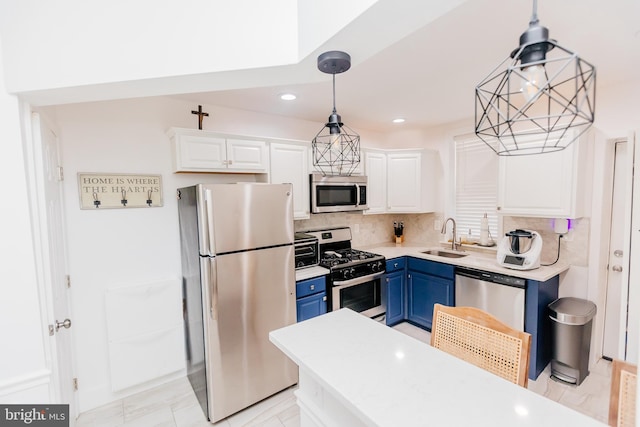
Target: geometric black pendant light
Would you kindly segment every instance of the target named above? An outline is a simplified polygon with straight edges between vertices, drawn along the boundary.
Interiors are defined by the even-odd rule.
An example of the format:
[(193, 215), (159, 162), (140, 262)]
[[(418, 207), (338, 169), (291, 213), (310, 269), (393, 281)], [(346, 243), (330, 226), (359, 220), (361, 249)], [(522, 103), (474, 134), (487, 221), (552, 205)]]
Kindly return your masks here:
[(488, 76), (476, 86), (475, 134), (499, 155), (524, 155), (551, 152), (564, 149), (588, 129), (594, 121), (595, 111), (595, 84), (596, 74), (594, 66), (578, 57), (576, 53), (562, 47), (549, 37), (549, 30), (539, 24), (537, 16), (537, 0), (533, 0), (533, 12), (528, 29), (520, 36), (520, 46)]
[(360, 136), (343, 123), (339, 114), (337, 114), (335, 100), (335, 75), (347, 71), (351, 65), (351, 58), (347, 53), (339, 51), (331, 51), (321, 54), (318, 58), (318, 69), (325, 73), (333, 75), (333, 110), (327, 122), (312, 141), (313, 166), (324, 175), (351, 175), (360, 163)]

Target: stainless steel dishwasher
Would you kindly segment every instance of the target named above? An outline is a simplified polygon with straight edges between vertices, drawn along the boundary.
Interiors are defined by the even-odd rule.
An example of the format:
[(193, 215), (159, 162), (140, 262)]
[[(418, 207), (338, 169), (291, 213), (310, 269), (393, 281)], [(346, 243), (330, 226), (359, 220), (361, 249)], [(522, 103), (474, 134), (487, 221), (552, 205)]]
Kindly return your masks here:
[(525, 293), (525, 279), (518, 278), (506, 275), (460, 267), (456, 267), (455, 274), (455, 306), (469, 306), (482, 309), (513, 328), (524, 331)]

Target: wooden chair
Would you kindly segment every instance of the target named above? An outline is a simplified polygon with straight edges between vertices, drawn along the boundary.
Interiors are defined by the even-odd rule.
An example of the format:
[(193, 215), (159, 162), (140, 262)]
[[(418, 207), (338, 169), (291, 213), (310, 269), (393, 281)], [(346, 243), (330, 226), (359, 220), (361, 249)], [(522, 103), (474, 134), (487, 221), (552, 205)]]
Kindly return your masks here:
[(609, 425), (619, 427), (635, 426), (636, 398), (637, 366), (620, 360), (613, 360), (612, 364), (611, 389), (609, 407)]
[(432, 346), (493, 373), (511, 382), (527, 387), (529, 366), (529, 354), (531, 335), (525, 332), (516, 330), (506, 325), (488, 313), (474, 307), (449, 307), (435, 303), (431, 336), (431, 342)]

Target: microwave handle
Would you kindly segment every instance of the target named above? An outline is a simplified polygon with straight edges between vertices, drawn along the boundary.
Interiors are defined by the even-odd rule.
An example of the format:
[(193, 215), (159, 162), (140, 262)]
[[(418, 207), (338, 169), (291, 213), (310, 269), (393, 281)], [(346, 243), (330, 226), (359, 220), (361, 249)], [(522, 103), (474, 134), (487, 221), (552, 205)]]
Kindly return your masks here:
[(355, 185), (356, 189), (357, 199), (356, 206), (359, 206), (361, 204), (360, 195), (360, 188), (359, 184), (356, 183)]

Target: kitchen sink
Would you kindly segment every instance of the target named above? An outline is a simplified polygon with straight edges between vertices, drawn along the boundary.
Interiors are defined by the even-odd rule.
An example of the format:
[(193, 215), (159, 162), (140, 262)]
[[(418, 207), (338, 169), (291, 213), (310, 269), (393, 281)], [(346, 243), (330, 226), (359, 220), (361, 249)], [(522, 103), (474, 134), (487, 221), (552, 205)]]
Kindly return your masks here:
[(448, 251), (446, 251), (438, 249), (430, 249), (432, 250), (423, 251), (424, 254), (439, 256), (449, 258), (459, 258), (464, 257), (468, 255), (467, 253)]

